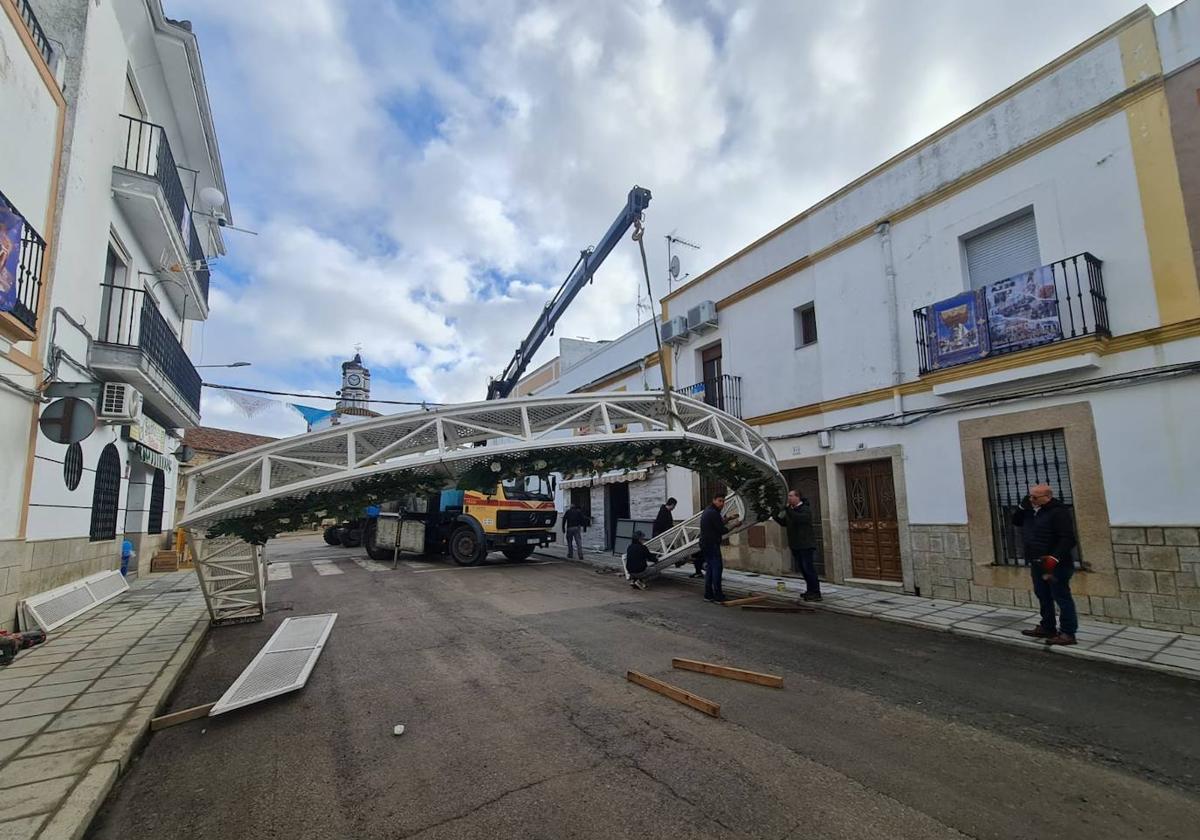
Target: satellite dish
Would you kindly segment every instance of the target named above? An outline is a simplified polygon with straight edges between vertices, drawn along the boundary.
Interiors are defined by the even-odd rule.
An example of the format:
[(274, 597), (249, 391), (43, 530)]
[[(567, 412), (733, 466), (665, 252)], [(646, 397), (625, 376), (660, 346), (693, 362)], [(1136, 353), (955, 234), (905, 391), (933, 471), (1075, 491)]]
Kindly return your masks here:
[(66, 397), (54, 401), (48, 405), (39, 419), (39, 426), (43, 434), (52, 441), (62, 444), (71, 444), (83, 441), (94, 431), (96, 424), (95, 410), (89, 402), (73, 397)]
[(672, 278), (678, 278), (680, 271), (680, 262), (678, 256), (672, 256), (669, 265), (669, 271)]

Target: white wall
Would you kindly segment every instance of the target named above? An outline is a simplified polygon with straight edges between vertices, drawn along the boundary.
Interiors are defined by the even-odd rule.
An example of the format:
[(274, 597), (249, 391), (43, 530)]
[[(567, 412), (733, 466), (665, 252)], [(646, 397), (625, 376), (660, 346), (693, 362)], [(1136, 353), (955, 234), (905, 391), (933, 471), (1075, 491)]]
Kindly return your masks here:
[(1163, 67), (1163, 73), (1168, 74), (1200, 58), (1200, 0), (1186, 0), (1156, 17), (1155, 22), (1155, 31)]
[(47, 214), (53, 200), (51, 193), (55, 161), (58, 108), (38, 70), (7, 15), (0, 17), (0, 113), (4, 127), (0, 134), (0, 159), (3, 163), (0, 189), (42, 237), (47, 238)]

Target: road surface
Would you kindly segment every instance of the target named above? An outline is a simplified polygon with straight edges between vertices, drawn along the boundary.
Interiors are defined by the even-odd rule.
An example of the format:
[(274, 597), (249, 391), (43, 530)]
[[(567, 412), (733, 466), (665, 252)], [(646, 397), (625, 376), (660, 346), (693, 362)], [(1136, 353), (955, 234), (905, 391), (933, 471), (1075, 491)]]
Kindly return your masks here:
[[(314, 538), (291, 538), (269, 546), (274, 570), (266, 622), (214, 629), (171, 703), (172, 711), (216, 700), (286, 616), (335, 611), (341, 615), (307, 686), (297, 693), (156, 733), (94, 822), (91, 838), (423, 838), (832, 838), (893, 840), (943, 838), (1196, 838), (1200, 818), (1200, 683), (844, 615), (758, 613), (705, 604), (698, 588), (657, 580), (646, 593), (582, 566), (562, 562), (462, 568), (438, 562), (402, 564), (396, 571), (368, 565), (358, 549), (330, 549)], [(722, 719), (711, 719), (624, 680), (627, 668), (654, 674), (721, 704)], [(670, 669), (676, 655), (782, 674), (782, 691)]]

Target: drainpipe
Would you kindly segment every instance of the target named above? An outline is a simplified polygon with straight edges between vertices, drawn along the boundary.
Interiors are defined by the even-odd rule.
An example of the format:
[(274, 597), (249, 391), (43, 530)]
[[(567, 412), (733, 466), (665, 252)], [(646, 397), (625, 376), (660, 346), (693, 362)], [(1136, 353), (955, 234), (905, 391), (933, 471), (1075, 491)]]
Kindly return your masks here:
[[(890, 230), (890, 220), (883, 220), (875, 228), (880, 240), (885, 276), (885, 297), (888, 316), (892, 361), (891, 384), (895, 388), (902, 383), (902, 375), (899, 327), (897, 311), (898, 296)], [(893, 393), (893, 412), (897, 417), (904, 412), (901, 394), (896, 389)]]

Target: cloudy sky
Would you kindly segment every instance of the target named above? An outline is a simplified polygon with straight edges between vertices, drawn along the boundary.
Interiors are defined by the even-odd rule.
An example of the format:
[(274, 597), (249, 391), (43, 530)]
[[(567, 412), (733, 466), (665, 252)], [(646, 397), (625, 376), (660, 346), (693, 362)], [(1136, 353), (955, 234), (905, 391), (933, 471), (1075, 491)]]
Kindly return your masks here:
[[(204, 371), (212, 382), (329, 395), (339, 386), (339, 364), (361, 343), (377, 399), (448, 401), (480, 400), (578, 255), (607, 229), (634, 183), (653, 190), (646, 231), (656, 296), (665, 290), (666, 235), (672, 231), (703, 246), (680, 254), (684, 271), (696, 275), (833, 190), (1002, 89), (1136, 7), (1132, 0), (658, 0), (495, 0), (427, 3), (375, 0), (164, 0), (167, 15), (192, 20), (200, 42), (236, 224), (260, 235), (226, 233), (229, 254), (215, 266), (211, 317), (193, 341), (197, 362), (251, 361), (252, 368)], [(637, 246), (620, 244), (541, 351), (539, 362), (554, 356), (558, 337), (615, 338), (637, 323)], [(203, 423), (279, 435), (304, 431), (301, 419), (282, 409), (247, 419), (206, 388)]]

